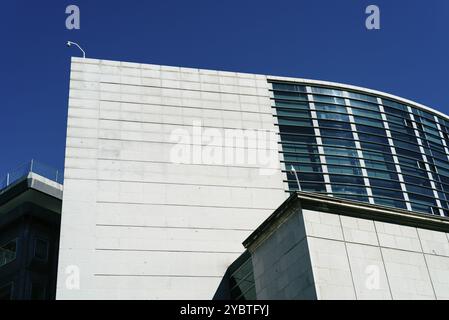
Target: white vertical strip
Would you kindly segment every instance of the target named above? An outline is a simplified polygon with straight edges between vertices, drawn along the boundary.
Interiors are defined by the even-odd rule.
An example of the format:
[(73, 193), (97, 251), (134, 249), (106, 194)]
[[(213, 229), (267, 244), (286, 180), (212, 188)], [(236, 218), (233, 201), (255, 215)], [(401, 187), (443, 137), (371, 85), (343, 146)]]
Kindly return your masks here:
[(308, 95), (309, 104), (311, 112), (312, 122), (314, 127), (314, 131), (318, 147), (318, 151), (320, 156), (320, 160), (322, 168), (324, 181), (325, 181), (326, 192), (332, 197), (332, 189), (330, 179), (326, 162), (325, 154), (321, 137), (318, 120), (317, 119), (317, 115), (313, 97), (311, 87), (306, 85), (306, 88)]
[[(369, 203), (374, 204), (374, 200), (373, 195), (368, 176), (361, 146), (355, 123), (355, 121), (349, 99), (345, 97), (345, 101), (346, 109), (348, 114), (354, 141), (356, 147), (363, 178), (368, 197)], [(345, 90), (344, 95), (347, 96), (347, 92)]]
[(443, 131), (439, 122), (438, 117), (434, 116), (435, 121), (438, 129), (439, 130), (439, 134), (442, 141), (442, 143), (444, 147), (445, 152), (448, 159), (449, 161), (449, 151), (448, 146), (445, 139), (443, 132)]
[(437, 126), (438, 131), (439, 129), (439, 134), (443, 145), (444, 147), (445, 152), (448, 159), (449, 161), (449, 152), (448, 145), (447, 145), (445, 137), (437, 116), (434, 116), (435, 121)]
[(414, 131), (424, 163), (431, 186), (437, 205), (439, 208), (439, 212), (441, 216), (444, 216), (444, 214), (439, 196), (436, 186), (434, 182), (433, 174), (432, 174), (430, 166), (429, 166), (427, 157), (424, 150), (422, 141), (420, 137), (419, 133), (415, 120), (411, 106), (407, 106), (408, 111), (410, 114), (410, 119), (412, 120), (412, 124)]
[(391, 152), (393, 156), (393, 161), (394, 161), (400, 184), (406, 204), (407, 210), (412, 211), (412, 209), (403, 176), (401, 170), (399, 162), (392, 137), (387, 120), (387, 119), (381, 98), (377, 98), (379, 108), (388, 139), (388, 140), (390, 147)]

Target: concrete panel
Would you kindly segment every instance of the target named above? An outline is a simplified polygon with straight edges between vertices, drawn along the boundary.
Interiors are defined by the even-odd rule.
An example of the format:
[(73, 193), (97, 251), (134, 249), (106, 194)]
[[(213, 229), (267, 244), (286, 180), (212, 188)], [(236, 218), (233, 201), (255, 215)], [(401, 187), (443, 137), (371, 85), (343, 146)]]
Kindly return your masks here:
[(417, 230), (418, 232), (423, 251), (423, 252), (427, 254), (438, 255), (449, 257), (449, 242), (447, 236), (444, 232), (440, 232), (431, 230), (422, 229), (418, 228)]
[(341, 221), (344, 238), (347, 242), (351, 242), (356, 243), (372, 245), (378, 246), (379, 245), (375, 227), (374, 225), (374, 221), (346, 216), (341, 216)]
[(372, 246), (348, 243), (347, 248), (350, 264), (352, 276), (358, 300), (390, 300), (392, 299), (382, 257), (380, 248)]
[(422, 250), (418, 235), (416, 228), (411, 227), (398, 224), (387, 223), (376, 221), (375, 224), (378, 235), (380, 246), (385, 247), (400, 249), (409, 251), (422, 252)]
[(438, 300), (449, 300), (449, 258), (440, 256), (430, 255), (425, 255), (425, 257), (430, 276), (435, 293)]
[(436, 298), (429, 274), (423, 254), (414, 252), (382, 248), (382, 252), (384, 259), (385, 267), (389, 281), (393, 299), (398, 300), (423, 300), (434, 299)]
[(339, 218), (339, 216), (325, 213), (317, 211), (307, 210), (302, 210), (303, 214), (306, 228), (307, 235), (310, 236), (331, 239), (339, 240), (343, 240), (343, 234)]
[(320, 239), (312, 237), (307, 238), (309, 246), (311, 262), (312, 262), (313, 274), (318, 299), (326, 300), (331, 299), (343, 300), (350, 299), (356, 299), (356, 296), (345, 246), (344, 242), (325, 239)]

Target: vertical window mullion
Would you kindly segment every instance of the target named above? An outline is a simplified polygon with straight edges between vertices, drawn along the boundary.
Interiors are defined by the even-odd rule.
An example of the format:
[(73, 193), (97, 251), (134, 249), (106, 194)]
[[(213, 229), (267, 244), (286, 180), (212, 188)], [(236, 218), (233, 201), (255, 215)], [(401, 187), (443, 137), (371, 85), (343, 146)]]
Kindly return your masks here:
[(392, 138), (391, 131), (390, 131), (387, 119), (381, 98), (377, 98), (378, 102), (379, 108), (388, 140), (393, 159), (398, 176), (398, 177), (403, 194), (404, 199), (406, 203), (407, 210), (412, 211), (412, 209), (410, 201), (405, 183), (402, 173), (394, 144)]
[(429, 178), (432, 190), (439, 210), (438, 210), (440, 215), (444, 217), (444, 211), (443, 211), (441, 202), (439, 198), (439, 196), (430, 167), (428, 163), (427, 155), (425, 153), (420, 135), (419, 134), (418, 128), (415, 121), (412, 108), (408, 105), (407, 107), (414, 131), (419, 147), (422, 157), (423, 161), (425, 162), (425, 166), (427, 174)]
[(345, 97), (345, 103), (347, 112), (349, 116), (349, 119), (354, 140), (360, 165), (365, 186), (367, 192), (368, 198), (370, 204), (375, 204), (372, 191), (368, 177), (368, 172), (367, 172), (362, 150), (357, 130), (353, 113), (347, 91), (344, 91), (343, 93)]
[(323, 145), (320, 132), (314, 100), (311, 87), (306, 85), (306, 89), (308, 94), (309, 106), (310, 110), (315, 134), (318, 148), (318, 151), (322, 168), (323, 176), (325, 184), (326, 190), (329, 196), (333, 196), (332, 191), (331, 183), (325, 156)]

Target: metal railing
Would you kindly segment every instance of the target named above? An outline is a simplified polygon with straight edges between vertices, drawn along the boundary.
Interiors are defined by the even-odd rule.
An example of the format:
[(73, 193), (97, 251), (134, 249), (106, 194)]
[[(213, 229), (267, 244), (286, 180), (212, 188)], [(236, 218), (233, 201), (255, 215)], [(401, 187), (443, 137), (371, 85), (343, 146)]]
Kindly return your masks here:
[(37, 161), (33, 160), (19, 166), (13, 170), (7, 172), (4, 176), (0, 177), (0, 191), (8, 187), (18, 181), (28, 176), (28, 174), (32, 172), (51, 180), (62, 184), (63, 177), (57, 169), (51, 167)]

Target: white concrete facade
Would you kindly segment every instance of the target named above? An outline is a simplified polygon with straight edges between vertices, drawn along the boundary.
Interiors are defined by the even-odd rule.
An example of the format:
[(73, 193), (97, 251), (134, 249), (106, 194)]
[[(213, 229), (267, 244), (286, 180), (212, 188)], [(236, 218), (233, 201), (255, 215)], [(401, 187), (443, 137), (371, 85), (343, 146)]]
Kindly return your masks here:
[(277, 161), (273, 174), (261, 174), (258, 164), (214, 165), (199, 163), (174, 163), (171, 154), (174, 144), (169, 138), (176, 129), (190, 130), (194, 121), (200, 121), (202, 126), (222, 132), (226, 129), (275, 130), (266, 76), (89, 59), (72, 58), (65, 169), (57, 293), (57, 299), (212, 299), (227, 268), (243, 251), (242, 241), (285, 200), (283, 177)]
[[(440, 231), (405, 225), (399, 222), (384, 222), (368, 218), (360, 218), (348, 215), (350, 209), (342, 207), (339, 213), (305, 209), (297, 205), (286, 210), (285, 217), (274, 223), (249, 246), (252, 257), (257, 299), (326, 299), (340, 300), (344, 299), (405, 300), (449, 300), (449, 233)], [(449, 221), (444, 222), (446, 230)]]

